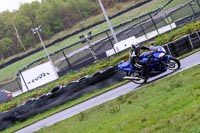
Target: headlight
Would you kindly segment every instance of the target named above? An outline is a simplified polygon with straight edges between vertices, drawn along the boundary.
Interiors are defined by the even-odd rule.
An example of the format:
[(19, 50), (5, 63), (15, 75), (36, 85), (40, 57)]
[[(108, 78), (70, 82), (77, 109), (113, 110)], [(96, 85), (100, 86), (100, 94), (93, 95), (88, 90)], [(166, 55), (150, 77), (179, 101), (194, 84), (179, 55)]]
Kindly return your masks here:
[(161, 57), (165, 56), (165, 53), (160, 53), (158, 57), (159, 58), (163, 58)]

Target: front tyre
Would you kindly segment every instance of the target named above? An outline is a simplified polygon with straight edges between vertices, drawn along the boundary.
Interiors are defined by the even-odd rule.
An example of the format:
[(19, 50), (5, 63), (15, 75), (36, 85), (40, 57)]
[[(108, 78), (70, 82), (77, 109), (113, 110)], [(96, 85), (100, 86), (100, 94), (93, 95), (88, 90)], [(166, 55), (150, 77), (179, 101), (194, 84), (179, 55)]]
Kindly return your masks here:
[(171, 57), (166, 63), (166, 65), (167, 69), (171, 70), (175, 70), (179, 69), (181, 64), (180, 65), (180, 61), (175, 58)]

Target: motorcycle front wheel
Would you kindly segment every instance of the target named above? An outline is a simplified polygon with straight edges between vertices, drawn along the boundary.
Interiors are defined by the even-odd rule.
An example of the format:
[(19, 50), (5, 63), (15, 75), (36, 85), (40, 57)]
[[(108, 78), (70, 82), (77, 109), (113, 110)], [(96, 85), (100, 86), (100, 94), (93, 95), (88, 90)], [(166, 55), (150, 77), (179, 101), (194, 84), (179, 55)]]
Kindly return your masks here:
[(166, 65), (167, 69), (171, 70), (175, 70), (179, 69), (181, 64), (180, 65), (180, 61), (175, 58), (172, 57), (171, 59), (166, 62)]

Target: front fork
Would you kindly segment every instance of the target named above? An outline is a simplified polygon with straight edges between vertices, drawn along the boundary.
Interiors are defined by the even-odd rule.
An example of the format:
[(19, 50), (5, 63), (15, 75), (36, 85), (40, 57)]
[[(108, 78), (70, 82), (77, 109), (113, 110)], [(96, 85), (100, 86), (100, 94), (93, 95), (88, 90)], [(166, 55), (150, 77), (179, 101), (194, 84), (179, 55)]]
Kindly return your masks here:
[(171, 58), (171, 56), (167, 55), (164, 60), (160, 61), (160, 62), (164, 67), (168, 67), (168, 63)]

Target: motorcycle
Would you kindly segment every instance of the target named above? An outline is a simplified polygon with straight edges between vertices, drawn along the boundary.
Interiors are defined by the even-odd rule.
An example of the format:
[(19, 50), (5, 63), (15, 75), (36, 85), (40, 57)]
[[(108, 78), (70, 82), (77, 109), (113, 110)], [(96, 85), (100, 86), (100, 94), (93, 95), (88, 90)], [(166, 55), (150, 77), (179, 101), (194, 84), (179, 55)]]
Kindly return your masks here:
[(166, 51), (163, 46), (150, 46), (152, 47), (150, 51), (148, 52), (144, 52), (144, 53), (140, 55), (140, 60), (144, 61), (148, 61), (149, 57), (153, 55), (153, 58), (148, 65), (148, 77), (143, 75), (143, 73), (141, 69), (137, 67), (132, 66), (130, 63), (130, 61), (125, 61), (127, 62), (122, 61), (117, 65), (119, 69), (124, 71), (126, 73), (126, 77), (125, 75), (124, 79), (129, 80), (137, 84), (141, 84), (146, 83), (148, 79), (155, 76), (165, 72), (168, 70), (175, 70), (179, 69), (181, 65), (179, 60), (170, 55), (167, 55)]

